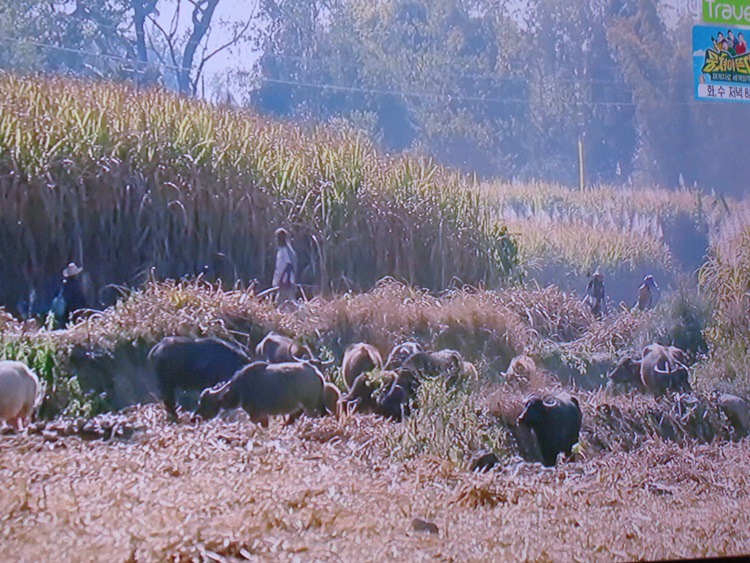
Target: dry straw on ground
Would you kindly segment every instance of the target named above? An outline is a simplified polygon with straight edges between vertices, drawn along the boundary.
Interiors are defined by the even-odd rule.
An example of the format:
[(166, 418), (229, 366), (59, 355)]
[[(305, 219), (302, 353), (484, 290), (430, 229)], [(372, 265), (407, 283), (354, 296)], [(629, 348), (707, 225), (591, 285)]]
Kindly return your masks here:
[[(48, 443), (40, 436), (3, 436), (0, 440), (0, 469), (4, 490), (0, 503), (0, 540), (8, 560), (238, 560), (251, 559), (422, 560), (436, 558), (470, 560), (627, 560), (712, 556), (748, 553), (750, 544), (742, 531), (750, 525), (750, 502), (747, 497), (750, 454), (747, 442), (685, 446), (649, 441), (632, 453), (607, 454), (549, 469), (514, 459), (497, 472), (479, 476), (429, 455), (401, 463), (385, 457), (382, 445), (395, 425), (369, 416), (341, 423), (330, 420), (305, 421), (289, 429), (276, 424), (266, 431), (250, 423), (215, 421), (197, 426), (166, 424), (160, 407), (144, 407), (129, 413), (139, 429), (130, 441), (86, 442), (74, 437)], [(414, 517), (437, 525), (438, 534), (414, 531), (411, 523)]]

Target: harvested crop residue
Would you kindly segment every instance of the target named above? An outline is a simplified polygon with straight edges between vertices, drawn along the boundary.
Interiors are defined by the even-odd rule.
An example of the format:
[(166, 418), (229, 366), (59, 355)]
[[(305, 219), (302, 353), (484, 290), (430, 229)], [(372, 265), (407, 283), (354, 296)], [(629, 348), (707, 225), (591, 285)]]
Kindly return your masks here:
[[(604, 453), (549, 469), (515, 459), (499, 470), (480, 475), (427, 455), (401, 462), (387, 457), (385, 443), (396, 425), (370, 416), (333, 420), (303, 420), (288, 428), (276, 420), (267, 431), (245, 421), (216, 420), (200, 424), (167, 424), (162, 408), (152, 405), (129, 410), (135, 432), (126, 439), (84, 440), (76, 434), (49, 441), (41, 434), (0, 437), (0, 538), (4, 560), (240, 560), (253, 558), (351, 560), (421, 560), (435, 557), (462, 560), (595, 560), (652, 559), (750, 553), (750, 498), (750, 444), (747, 440), (704, 445), (685, 445), (649, 440), (633, 452)], [(418, 531), (413, 521), (434, 523), (433, 533)]]

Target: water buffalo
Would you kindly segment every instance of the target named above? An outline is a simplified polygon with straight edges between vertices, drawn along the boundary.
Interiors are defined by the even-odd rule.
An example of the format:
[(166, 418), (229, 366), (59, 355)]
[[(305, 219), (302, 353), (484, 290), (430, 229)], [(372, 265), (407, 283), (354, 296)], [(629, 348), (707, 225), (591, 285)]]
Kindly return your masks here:
[(525, 403), (525, 407), (517, 421), (519, 425), (525, 426), (534, 431), (540, 448), (543, 464), (548, 467), (553, 467), (556, 463), (558, 453), (562, 452), (569, 457), (572, 453), (572, 448), (579, 439), (582, 420), (582, 415), (579, 403), (576, 398), (565, 393), (561, 393), (557, 395), (549, 395), (544, 397), (532, 396)]
[(357, 377), (364, 373), (377, 369), (382, 369), (383, 363), (382, 358), (376, 347), (366, 343), (360, 342), (358, 343), (350, 344), (345, 351), (342, 363), (342, 373), (347, 389), (350, 389)]
[(417, 373), (410, 369), (403, 367), (393, 372), (386, 372), (383, 381), (383, 390), (375, 400), (374, 413), (399, 422), (405, 417), (409, 416), (412, 403), (416, 396), (420, 385), (420, 381)]
[(608, 386), (612, 389), (635, 389), (639, 391), (646, 391), (641, 379), (641, 361), (632, 359), (629, 356), (621, 359), (619, 363), (607, 374), (608, 378)]
[(662, 394), (669, 391), (688, 392), (692, 391), (688, 376), (688, 369), (685, 363), (687, 359), (685, 352), (673, 346), (664, 346), (654, 343), (643, 348), (640, 373), (643, 386), (650, 392), (656, 395)]
[(718, 396), (718, 404), (724, 412), (729, 420), (736, 429), (741, 432), (747, 432), (750, 428), (750, 408), (745, 400), (737, 396), (724, 393)]
[(176, 419), (175, 393), (177, 389), (188, 390), (201, 390), (227, 380), (237, 371), (252, 360), (244, 352), (220, 340), (213, 338), (194, 338), (176, 336), (164, 338), (150, 350), (148, 357), (154, 366), (158, 385), (170, 417)]
[[(252, 421), (267, 426), (269, 416), (280, 415), (295, 415), (301, 410), (310, 416), (323, 416), (326, 412), (325, 383), (323, 376), (317, 368), (308, 362), (288, 362), (275, 364), (259, 361), (247, 365), (239, 371), (227, 382), (205, 390), (201, 393), (195, 414), (205, 418), (214, 418), (222, 408), (227, 409), (241, 407), (249, 414)], [(295, 417), (289, 417), (291, 422)]]
[(339, 412), (339, 406), (341, 399), (341, 391), (333, 383), (327, 382), (324, 385), (324, 395), (326, 410), (330, 415), (338, 416)]
[(425, 375), (434, 377), (446, 373), (456, 373), (461, 370), (461, 366), (463, 359), (460, 353), (454, 350), (448, 349), (437, 351), (419, 351), (409, 357), (402, 365), (410, 367), (419, 371)]
[(404, 365), (409, 358), (415, 354), (422, 351), (421, 346), (415, 342), (407, 342), (395, 346), (391, 351), (384, 367), (385, 370), (393, 370)]
[(377, 402), (375, 412), (380, 415), (398, 422), (402, 421), (403, 417), (408, 416), (410, 412), (409, 406), (411, 395), (403, 385), (396, 380), (390, 387), (385, 394), (381, 396)]
[(4, 427), (7, 423), (13, 426), (20, 432), (23, 428), (24, 422), (29, 422), (31, 416), (40, 399), (40, 385), (37, 375), (25, 364), (19, 361), (1, 360), (0, 365), (0, 425)]
[(513, 357), (506, 371), (499, 374), (509, 382), (513, 382), (523, 384), (525, 385), (529, 383), (532, 375), (536, 372), (537, 368), (535, 361), (530, 357), (526, 355), (521, 355)]
[(466, 362), (458, 351), (450, 349), (445, 349), (437, 351), (421, 351), (416, 353), (411, 356), (404, 362), (403, 366), (417, 372), (421, 375), (427, 377), (435, 377), (444, 376), (447, 378), (449, 385), (453, 385), (462, 377), (470, 376), (477, 374), (476, 369), (470, 362)]
[[(340, 417), (341, 411), (341, 392), (333, 383), (325, 382), (324, 387), (324, 395), (325, 407), (327, 414), (337, 417)], [(295, 413), (290, 415), (287, 419), (287, 425), (291, 424), (304, 414), (304, 409), (300, 409)]]
[(256, 347), (256, 355), (261, 358), (270, 363), (284, 363), (308, 360), (313, 362), (322, 363), (313, 353), (308, 345), (299, 345), (291, 338), (272, 331), (264, 337)]
[(342, 405), (351, 412), (352, 408), (361, 414), (373, 413), (399, 421), (402, 419), (402, 413), (408, 415), (408, 407), (410, 402), (416, 395), (419, 384), (417, 376), (413, 371), (402, 368), (396, 371), (388, 371), (382, 372), (380, 378), (373, 380), (365, 373), (359, 376), (354, 382), (351, 389), (342, 400)]
[(357, 413), (366, 414), (374, 412), (376, 406), (376, 402), (373, 396), (374, 388), (376, 384), (368, 377), (368, 373), (363, 373), (355, 379), (347, 394), (343, 397), (341, 401), (346, 411), (350, 412), (355, 409)]

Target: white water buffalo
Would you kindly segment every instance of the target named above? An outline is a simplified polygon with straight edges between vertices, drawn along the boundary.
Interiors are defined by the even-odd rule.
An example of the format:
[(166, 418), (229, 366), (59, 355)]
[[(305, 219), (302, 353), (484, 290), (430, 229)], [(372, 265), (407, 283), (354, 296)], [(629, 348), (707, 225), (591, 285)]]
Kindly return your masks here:
[(23, 423), (28, 423), (40, 399), (40, 384), (37, 375), (25, 364), (19, 361), (1, 360), (0, 365), (0, 426), (11, 425), (19, 431), (23, 429)]

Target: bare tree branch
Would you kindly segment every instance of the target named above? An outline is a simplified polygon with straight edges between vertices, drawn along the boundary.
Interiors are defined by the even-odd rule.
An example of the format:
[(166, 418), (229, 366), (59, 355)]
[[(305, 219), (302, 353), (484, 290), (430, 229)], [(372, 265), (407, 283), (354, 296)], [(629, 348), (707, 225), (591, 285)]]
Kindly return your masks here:
[(170, 54), (173, 65), (176, 69), (179, 68), (179, 64), (176, 51), (176, 48), (173, 35), (167, 33), (165, 29), (160, 25), (156, 19), (151, 16), (148, 17), (152, 23), (163, 35), (167, 44)]
[(219, 0), (189, 0), (194, 7), (192, 15), (193, 28), (191, 32), (183, 52), (182, 63), (181, 68), (178, 73), (178, 86), (181, 93), (187, 93), (191, 92), (193, 85), (190, 76), (195, 54), (201, 42), (209, 29), (212, 17)]
[(215, 49), (205, 56), (202, 62), (204, 63), (209, 60), (218, 53), (234, 45), (242, 39), (249, 28), (251, 24), (255, 17), (255, 14), (250, 16), (245, 24), (239, 32), (235, 30), (233, 33), (233, 38)]
[[(175, 9), (168, 27), (159, 22), (155, 9), (147, 16), (149, 22), (166, 43), (168, 54), (174, 68), (179, 90), (183, 94), (196, 95), (199, 84), (207, 63), (219, 53), (237, 44), (245, 38), (258, 16), (259, 4), (258, 0), (249, 4), (251, 9), (247, 17), (232, 24), (222, 21), (219, 25), (226, 25), (231, 31), (231, 38), (216, 47), (211, 47), (214, 14), (220, 0), (186, 0), (186, 4), (191, 7), (191, 25), (186, 32), (182, 26), (182, 34), (180, 32), (179, 20), (181, 16), (182, 0), (177, 0)], [(149, 3), (157, 4), (159, 0), (132, 0), (132, 2)], [(154, 49), (154, 43), (149, 39), (150, 46)], [(163, 63), (164, 56), (159, 56)]]

